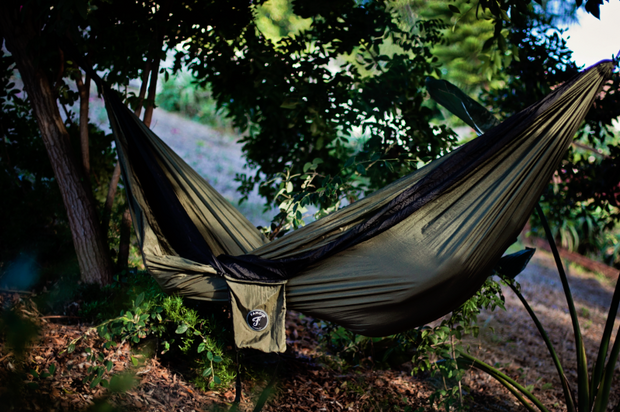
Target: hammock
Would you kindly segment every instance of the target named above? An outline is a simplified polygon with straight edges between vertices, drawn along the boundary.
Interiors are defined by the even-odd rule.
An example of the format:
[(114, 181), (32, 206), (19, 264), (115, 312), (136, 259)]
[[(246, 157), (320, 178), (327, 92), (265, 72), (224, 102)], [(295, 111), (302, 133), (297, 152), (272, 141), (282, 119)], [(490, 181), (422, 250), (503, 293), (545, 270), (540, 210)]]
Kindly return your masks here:
[(236, 345), (271, 352), (285, 351), (284, 316), (287, 307), (343, 326), (366, 336), (384, 336), (419, 326), (449, 313), (475, 294), (524, 225), (606, 79), (611, 75), (613, 64), (605, 60), (562, 85), (543, 100), (519, 112), (481, 136), (394, 183), (330, 215), (271, 242), (135, 116), (109, 88), (103, 94), (115, 138), (130, 207), (145, 266), (165, 291), (194, 299), (231, 302)]

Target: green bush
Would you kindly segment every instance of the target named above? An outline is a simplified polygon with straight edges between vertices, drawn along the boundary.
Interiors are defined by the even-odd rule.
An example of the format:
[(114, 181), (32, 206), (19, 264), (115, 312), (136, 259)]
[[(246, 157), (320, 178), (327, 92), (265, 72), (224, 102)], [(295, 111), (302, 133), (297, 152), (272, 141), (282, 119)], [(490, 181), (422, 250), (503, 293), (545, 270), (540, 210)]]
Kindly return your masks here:
[(180, 72), (166, 81), (162, 83), (162, 89), (157, 96), (156, 101), (157, 105), (167, 111), (172, 112), (178, 112), (187, 117), (193, 120), (220, 130), (232, 130), (231, 122), (226, 117), (225, 109), (218, 108), (217, 104), (208, 88), (204, 88), (197, 84), (189, 73), (185, 72)]
[[(195, 304), (180, 297), (166, 295), (147, 272), (130, 272), (118, 277), (113, 284), (102, 288), (87, 287), (83, 288), (81, 297), (84, 301), (81, 313), (85, 318), (94, 320), (100, 324), (94, 327), (103, 340), (102, 349), (107, 349), (123, 342), (142, 347), (150, 346), (165, 356), (187, 365), (194, 373), (193, 383), (204, 389), (222, 385), (228, 385), (236, 375), (232, 354), (232, 332), (228, 326), (227, 314), (221, 305), (213, 304)], [(88, 353), (89, 358), (94, 364), (84, 381), (93, 387), (99, 384), (106, 386), (111, 383), (103, 379), (105, 371), (110, 371), (113, 366), (109, 361), (104, 362), (102, 353)], [(73, 351), (81, 337), (72, 342), (68, 348), (69, 352)], [(131, 358), (137, 364), (137, 358)]]

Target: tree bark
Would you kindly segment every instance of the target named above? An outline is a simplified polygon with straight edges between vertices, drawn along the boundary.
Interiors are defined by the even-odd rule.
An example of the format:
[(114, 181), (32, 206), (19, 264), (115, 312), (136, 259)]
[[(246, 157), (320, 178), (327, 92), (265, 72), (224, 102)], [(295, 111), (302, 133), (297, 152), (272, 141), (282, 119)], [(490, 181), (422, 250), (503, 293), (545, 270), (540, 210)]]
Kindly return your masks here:
[(132, 219), (129, 208), (126, 208), (124, 211), (121, 222), (120, 232), (119, 251), (117, 263), (117, 271), (127, 270), (128, 266), (128, 262), (130, 245), (130, 240), (132, 223)]
[(107, 233), (109, 225), (113, 203), (116, 195), (118, 183), (120, 179), (121, 172), (120, 163), (121, 162), (117, 161), (112, 176), (109, 186), (108, 194), (107, 195), (102, 216), (101, 226), (104, 233)]
[(86, 73), (84, 82), (80, 75), (76, 81), (80, 97), (80, 107), (79, 120), (80, 136), (82, 160), (83, 170), (88, 178), (90, 174), (89, 137), (88, 125), (89, 121), (89, 108), (90, 86), (90, 77)]
[(160, 63), (160, 59), (156, 57), (153, 63), (151, 72), (148, 92), (148, 96), (146, 100), (145, 112), (143, 122), (146, 126), (150, 128), (155, 102), (156, 92), (158, 77)]
[(112, 280), (113, 270), (107, 245), (105, 242), (97, 216), (94, 200), (80, 167), (72, 152), (67, 131), (62, 120), (51, 85), (42, 67), (36, 63), (38, 56), (33, 55), (35, 49), (31, 47), (40, 35), (40, 28), (33, 19), (32, 10), (27, 6), (21, 7), (20, 3), (8, 0), (2, 0), (0, 4), (0, 34), (4, 37), (6, 46), (14, 57), (40, 129), (43, 141), (52, 165), (66, 209), (81, 273), (82, 280), (87, 283), (109, 284)]
[(141, 87), (140, 87), (138, 104), (134, 111), (135, 115), (140, 118), (140, 116), (146, 94), (147, 86), (149, 77), (151, 70), (151, 60), (148, 60), (145, 64), (144, 70), (143, 70)]

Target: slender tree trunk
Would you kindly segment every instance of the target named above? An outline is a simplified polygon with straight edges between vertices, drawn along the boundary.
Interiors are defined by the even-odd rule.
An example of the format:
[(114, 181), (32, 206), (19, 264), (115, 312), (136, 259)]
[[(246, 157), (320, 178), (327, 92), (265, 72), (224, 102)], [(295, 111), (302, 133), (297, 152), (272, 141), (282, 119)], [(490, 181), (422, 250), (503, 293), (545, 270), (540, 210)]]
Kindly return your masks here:
[(35, 23), (29, 7), (21, 7), (20, 3), (8, 0), (2, 0), (0, 4), (0, 34), (5, 40), (5, 45), (14, 57), (38, 123), (44, 143), (54, 171), (66, 209), (83, 282), (90, 283), (106, 284), (112, 281), (113, 269), (106, 244), (97, 217), (94, 200), (85, 180), (81, 168), (72, 153), (68, 133), (61, 118), (52, 87), (43, 69), (35, 63), (38, 57), (33, 54), (34, 48), (30, 47), (39, 35), (40, 29)]
[[(128, 207), (123, 214), (121, 225), (121, 237), (119, 241), (119, 254), (117, 258), (117, 270), (122, 270), (127, 268), (132, 219)], [(111, 211), (116, 194), (121, 172), (120, 163), (117, 161), (110, 183), (103, 214), (101, 225), (104, 231), (108, 230)], [(142, 77), (142, 82), (139, 93), (139, 100), (134, 112), (139, 118), (146, 95), (148, 81), (151, 69), (151, 60), (146, 62)]]
[(155, 102), (156, 93), (158, 77), (160, 62), (160, 58), (155, 58), (152, 68), (150, 76), (149, 89), (148, 96), (146, 102), (145, 112), (143, 122), (146, 126), (150, 128)]
[(120, 162), (117, 161), (116, 165), (113, 171), (112, 177), (109, 186), (109, 188), (102, 216), (101, 226), (104, 233), (107, 233), (109, 225), (113, 203), (116, 195), (118, 183), (120, 179), (121, 170), (120, 166)]
[(131, 230), (132, 224), (132, 219), (129, 208), (126, 208), (124, 211), (121, 222), (120, 235), (119, 247), (119, 251), (117, 263), (117, 271), (127, 270), (128, 266), (128, 262), (130, 245)]
[[(121, 234), (119, 244), (119, 253), (117, 263), (118, 270), (122, 270), (128, 268), (128, 261), (132, 218), (128, 207), (126, 208), (123, 214), (121, 225)], [(150, 128), (154, 107), (159, 69), (160, 59), (156, 57), (151, 67), (150, 80), (148, 90), (148, 95), (146, 102), (145, 112), (143, 121), (146, 126)], [(141, 92), (145, 89), (145, 82), (142, 83)], [(139, 113), (140, 107), (139, 105), (135, 112)], [(141, 102), (143, 96), (141, 94)]]
[(140, 118), (140, 116), (146, 94), (147, 86), (151, 69), (152, 61), (148, 60), (145, 65), (142, 76), (142, 81), (139, 93), (139, 97), (138, 104), (134, 111), (135, 115)]
[[(117, 160), (110, 183), (102, 217), (102, 221), (101, 223), (103, 230), (107, 233), (114, 199), (116, 195), (118, 183), (119, 182), (121, 171), (120, 164)], [(139, 117), (141, 112), (146, 94), (148, 81), (151, 68), (151, 61), (147, 61), (142, 75), (142, 82), (138, 97), (138, 104), (134, 111), (135, 115)]]
[(83, 82), (81, 76), (77, 78), (76, 82), (80, 97), (80, 116), (79, 120), (82, 163), (84, 171), (88, 178), (90, 175), (89, 140), (89, 133), (88, 129), (89, 117), (90, 80), (89, 75), (85, 73), (85, 79)]

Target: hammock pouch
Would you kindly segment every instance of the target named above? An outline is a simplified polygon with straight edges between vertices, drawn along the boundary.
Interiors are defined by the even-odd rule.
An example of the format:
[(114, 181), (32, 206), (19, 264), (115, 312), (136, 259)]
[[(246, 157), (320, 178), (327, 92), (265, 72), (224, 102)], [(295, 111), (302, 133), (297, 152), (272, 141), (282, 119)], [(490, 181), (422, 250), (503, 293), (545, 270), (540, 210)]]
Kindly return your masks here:
[(286, 348), (285, 325), (286, 304), (285, 299), (285, 281), (276, 284), (272, 283), (261, 284), (253, 282), (241, 281), (226, 276), (226, 281), (230, 294), (235, 343), (238, 348), (249, 348), (259, 350), (267, 353), (272, 352), (284, 352)]

